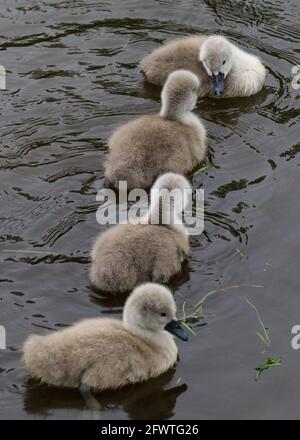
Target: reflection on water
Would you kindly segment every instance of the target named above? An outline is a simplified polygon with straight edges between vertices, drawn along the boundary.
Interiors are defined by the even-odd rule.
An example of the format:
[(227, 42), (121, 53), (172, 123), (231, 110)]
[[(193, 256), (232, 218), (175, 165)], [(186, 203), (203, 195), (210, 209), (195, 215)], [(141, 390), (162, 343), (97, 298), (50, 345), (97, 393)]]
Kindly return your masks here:
[[(261, 57), (268, 70), (267, 84), (262, 92), (250, 98), (221, 100), (207, 99), (199, 101), (196, 112), (204, 119), (209, 135), (208, 169), (191, 178), (194, 188), (205, 188), (205, 230), (201, 237), (191, 237), (191, 254), (184, 271), (171, 282), (180, 312), (184, 302), (192, 306), (209, 291), (232, 285), (261, 284), (265, 288), (257, 290), (245, 287), (210, 297), (205, 308), (208, 326), (194, 328), (198, 334), (187, 344), (179, 344), (180, 360), (175, 371), (152, 382), (118, 392), (97, 395), (105, 418), (287, 418), (298, 417), (300, 386), (298, 382), (299, 356), (290, 349), (290, 329), (299, 322), (298, 275), (299, 174), (299, 93), (291, 87), (291, 68), (299, 62), (298, 2), (273, 0), (262, 1), (154, 0), (110, 0), (103, 2), (94, 0), (54, 1), (11, 0), (1, 7), (0, 62), (7, 70), (7, 91), (1, 91), (0, 205), (0, 325), (6, 326), (8, 350), (0, 352), (0, 418), (75, 418), (90, 417), (77, 391), (51, 389), (29, 381), (20, 361), (22, 342), (32, 332), (43, 334), (70, 324), (84, 317), (109, 316), (120, 318), (126, 296), (111, 298), (93, 290), (88, 279), (90, 247), (96, 235), (104, 229), (96, 223), (97, 204), (95, 197), (103, 181), (103, 163), (107, 149), (107, 138), (115, 127), (135, 116), (159, 111), (160, 90), (145, 82), (137, 66), (142, 57), (160, 44), (175, 37), (208, 32), (222, 32), (238, 44)], [(280, 356), (285, 360), (280, 368), (266, 373), (257, 384), (253, 379), (253, 370), (264, 358), (260, 341), (256, 335), (258, 321), (244, 299), (250, 299), (259, 309), (270, 331), (272, 343), (268, 355)]]
[(24, 397), (24, 407), (27, 412), (33, 415), (39, 415), (44, 417), (50, 415), (53, 409), (81, 410), (85, 409), (87, 413), (87, 417), (101, 418), (105, 418), (107, 410), (108, 412), (119, 410), (127, 412), (129, 418), (135, 420), (144, 418), (146, 413), (148, 419), (168, 419), (174, 415), (174, 408), (178, 397), (188, 389), (186, 384), (173, 385), (171, 388), (169, 384), (176, 370), (171, 370), (160, 377), (151, 380), (146, 383), (127, 387), (117, 391), (108, 391), (93, 395), (99, 403), (102, 410), (97, 414), (89, 414), (81, 397), (77, 390), (60, 390), (55, 388), (37, 384), (32, 380), (26, 381), (26, 389)]

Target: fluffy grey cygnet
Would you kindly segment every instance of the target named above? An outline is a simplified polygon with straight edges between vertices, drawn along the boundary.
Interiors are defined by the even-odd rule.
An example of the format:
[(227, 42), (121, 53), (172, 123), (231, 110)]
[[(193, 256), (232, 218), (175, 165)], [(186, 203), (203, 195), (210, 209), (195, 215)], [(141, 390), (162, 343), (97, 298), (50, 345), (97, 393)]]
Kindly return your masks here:
[(266, 70), (258, 57), (243, 50), (221, 35), (205, 35), (182, 38), (172, 41), (163, 46), (156, 49), (142, 60), (141, 64), (141, 68), (149, 82), (159, 85), (163, 85), (170, 73), (178, 69), (188, 69), (198, 76), (201, 82), (201, 86), (199, 89), (199, 96), (243, 97), (253, 95), (257, 93), (262, 89), (265, 82)]
[[(91, 252), (92, 263), (90, 273), (90, 279), (94, 286), (103, 291), (114, 294), (131, 290), (140, 283), (147, 281), (168, 282), (170, 278), (181, 270), (181, 266), (189, 251), (189, 243), (181, 218), (181, 212), (187, 206), (191, 189), (190, 183), (181, 174), (167, 173), (157, 179), (151, 190), (151, 201), (148, 213), (136, 224), (120, 224), (99, 235), (95, 242)], [(173, 197), (161, 197), (161, 191), (167, 191), (167, 195), (174, 191), (177, 195), (173, 203)]]
[(112, 135), (109, 141), (109, 151), (105, 166), (105, 172), (106, 184), (117, 188), (120, 181), (127, 181), (128, 189), (139, 188), (149, 188), (158, 176), (168, 171), (182, 174), (186, 174), (202, 162), (205, 156), (207, 144), (205, 127), (201, 121), (192, 111), (197, 101), (197, 94), (200, 83), (196, 75), (186, 70), (181, 70), (170, 74), (161, 94), (162, 106), (159, 114), (143, 116), (119, 127)]
[(176, 307), (171, 291), (160, 285), (149, 283), (138, 287), (128, 298), (123, 311), (123, 321), (99, 318), (85, 319), (70, 327), (44, 336), (32, 335), (26, 340), (23, 349), (23, 360), (26, 368), (32, 377), (38, 379), (42, 382), (54, 386), (75, 388), (80, 387), (86, 395), (89, 389), (97, 390), (116, 389), (127, 385), (145, 381), (158, 376), (168, 370), (177, 362), (178, 350), (171, 333), (186, 341), (188, 336), (175, 319)]

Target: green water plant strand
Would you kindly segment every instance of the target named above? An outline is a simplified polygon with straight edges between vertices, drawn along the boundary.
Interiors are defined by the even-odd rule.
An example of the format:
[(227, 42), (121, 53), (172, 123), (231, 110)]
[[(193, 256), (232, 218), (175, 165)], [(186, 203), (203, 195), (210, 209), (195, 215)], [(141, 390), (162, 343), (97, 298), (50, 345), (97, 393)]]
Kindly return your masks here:
[(271, 368), (276, 366), (280, 366), (282, 364), (282, 360), (279, 358), (274, 358), (270, 357), (266, 362), (264, 362), (261, 364), (256, 368), (255, 367), (256, 373), (256, 375), (255, 380), (257, 381), (262, 373), (263, 372), (268, 370)]
[(204, 317), (203, 310), (203, 306), (209, 297), (217, 293), (225, 292), (232, 289), (248, 287), (253, 288), (263, 288), (263, 285), (249, 284), (243, 285), (235, 285), (229, 286), (222, 288), (213, 290), (204, 295), (200, 301), (199, 301), (193, 306), (188, 314), (186, 312), (186, 303), (183, 304), (182, 309), (182, 317), (178, 319), (180, 322), (191, 334), (196, 335), (196, 334), (192, 328), (189, 324), (193, 323)]
[(212, 167), (211, 165), (206, 165), (208, 166), (204, 166), (200, 168), (199, 169), (194, 171), (190, 176), (191, 177), (192, 177), (199, 174), (204, 172), (208, 169)]
[(270, 337), (269, 336), (267, 327), (265, 326), (259, 313), (256, 307), (252, 302), (247, 299), (246, 302), (255, 310), (257, 317), (259, 323), (262, 329), (262, 333), (258, 331), (256, 333), (257, 335), (267, 347), (270, 347), (271, 343)]

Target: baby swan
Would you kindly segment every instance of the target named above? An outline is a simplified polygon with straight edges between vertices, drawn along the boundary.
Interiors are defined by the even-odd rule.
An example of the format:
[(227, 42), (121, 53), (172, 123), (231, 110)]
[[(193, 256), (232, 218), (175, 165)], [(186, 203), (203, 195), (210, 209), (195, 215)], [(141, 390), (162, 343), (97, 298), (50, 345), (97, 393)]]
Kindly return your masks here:
[(213, 35), (209, 36), (202, 36), (188, 37), (175, 40), (155, 50), (143, 59), (140, 65), (148, 81), (158, 85), (163, 85), (166, 80), (168, 75), (173, 71), (179, 69), (188, 69), (196, 74), (199, 78), (201, 82), (201, 87), (199, 90), (199, 97), (212, 96), (216, 95), (226, 97), (240, 97), (249, 96), (255, 94), (261, 90), (265, 82), (266, 70), (259, 58), (241, 49), (222, 36), (218, 35)]
[(190, 171), (203, 160), (206, 150), (206, 131), (200, 119), (192, 113), (197, 100), (197, 91), (199, 87), (199, 81), (195, 74), (188, 71), (183, 70), (170, 73), (161, 95), (162, 105), (160, 113), (156, 115), (149, 115), (140, 117), (120, 127), (114, 132), (109, 141), (109, 152), (105, 172), (106, 182), (117, 188), (119, 181), (127, 181), (128, 189), (150, 187), (157, 176), (168, 171), (184, 174)]
[(180, 271), (182, 263), (187, 256), (189, 249), (189, 244), (181, 218), (181, 212), (188, 204), (191, 194), (191, 187), (189, 183), (183, 176), (172, 173), (166, 173), (157, 179), (151, 190), (151, 200), (150, 207), (146, 215), (134, 223), (116, 225), (98, 237), (91, 251), (92, 263), (90, 274), (91, 282), (100, 290), (111, 293), (117, 293), (129, 291), (137, 285), (145, 281), (166, 282), (174, 275)]
[(178, 350), (171, 333), (184, 340), (188, 340), (188, 335), (175, 319), (176, 308), (173, 296), (169, 290), (162, 286), (155, 284), (148, 283), (137, 287), (129, 297), (125, 305), (123, 315), (123, 322), (113, 319), (104, 319), (100, 318), (86, 319), (68, 328), (43, 336), (31, 335), (24, 344), (23, 353), (23, 360), (28, 371), (35, 378), (50, 385), (75, 388), (82, 386), (91, 388), (95, 390), (116, 389), (127, 385), (145, 381), (158, 376), (170, 369), (177, 362)]

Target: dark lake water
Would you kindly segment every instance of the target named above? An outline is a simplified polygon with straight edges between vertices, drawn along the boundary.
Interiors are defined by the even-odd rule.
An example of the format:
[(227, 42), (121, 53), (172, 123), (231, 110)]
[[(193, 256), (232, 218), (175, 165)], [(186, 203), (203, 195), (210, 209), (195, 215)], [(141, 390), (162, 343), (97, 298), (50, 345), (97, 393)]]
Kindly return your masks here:
[[(177, 419), (254, 418), (300, 418), (300, 352), (291, 348), (291, 328), (300, 322), (299, 259), (300, 178), (299, 109), (300, 90), (293, 89), (291, 68), (300, 63), (299, 1), (294, 0), (250, 1), (142, 0), (82, 0), (62, 1), (2, 0), (0, 4), (0, 62), (7, 70), (7, 91), (1, 91), (0, 162), (0, 322), (7, 330), (7, 350), (0, 350), (0, 418), (91, 418), (77, 391), (55, 390), (39, 386), (29, 381), (20, 361), (23, 341), (32, 332), (43, 334), (70, 324), (83, 317), (104, 316), (121, 317), (124, 299), (94, 298), (88, 281), (89, 251), (94, 238), (101, 229), (96, 220), (96, 194), (103, 182), (103, 163), (107, 150), (107, 138), (117, 125), (139, 115), (157, 112), (160, 105), (157, 91), (145, 86), (137, 64), (143, 56), (166, 40), (191, 34), (221, 32), (244, 48), (260, 56), (268, 70), (266, 86), (258, 96), (242, 99), (199, 101), (196, 111), (206, 123), (209, 139), (209, 170), (192, 178), (194, 187), (204, 188), (206, 205), (205, 230), (202, 236), (192, 237), (188, 271), (176, 285), (175, 294), (179, 310), (184, 302), (192, 306), (208, 292), (230, 286), (241, 286), (211, 295), (204, 307), (205, 318), (193, 327), (198, 336), (191, 336), (189, 343), (179, 343), (180, 361), (175, 370), (150, 383), (118, 392), (98, 395), (104, 410), (99, 417), (109, 419), (145, 418)], [(255, 368), (270, 357), (282, 358), (282, 365), (265, 372), (255, 381)], [(254, 304), (269, 332), (271, 345), (267, 348), (255, 333), (261, 329), (255, 311), (246, 300)], [(263, 285), (259, 289), (245, 285)]]

